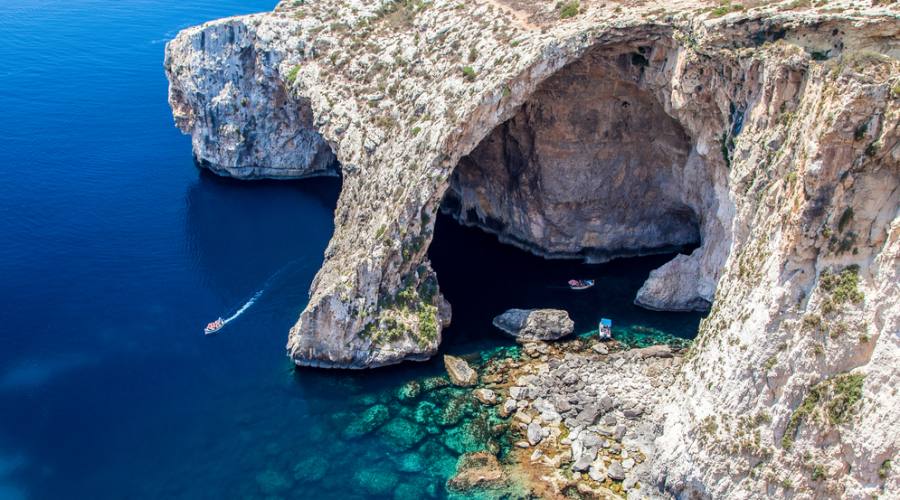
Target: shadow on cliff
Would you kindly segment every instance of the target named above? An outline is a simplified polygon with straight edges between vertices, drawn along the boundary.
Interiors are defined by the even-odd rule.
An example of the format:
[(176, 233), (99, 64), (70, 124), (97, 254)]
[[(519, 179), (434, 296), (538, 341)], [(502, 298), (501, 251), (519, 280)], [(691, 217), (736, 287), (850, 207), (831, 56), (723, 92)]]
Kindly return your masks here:
[[(453, 308), (453, 322), (443, 335), (442, 352), (464, 353), (500, 345), (514, 345), (513, 339), (491, 326), (492, 318), (510, 308), (559, 308), (568, 311), (576, 325), (576, 334), (596, 329), (600, 317), (612, 318), (616, 327), (635, 326), (660, 331), (684, 338), (694, 338), (703, 314), (648, 311), (633, 304), (635, 294), (651, 271), (671, 259), (674, 254), (618, 259), (602, 264), (587, 264), (580, 260), (562, 259), (545, 259), (510, 245), (500, 243), (496, 236), (475, 228), (461, 226), (450, 216), (440, 215), (435, 226), (435, 235), (429, 250), (429, 256), (437, 273), (441, 290)], [(571, 291), (565, 284), (570, 279), (594, 279), (598, 282), (594, 288), (582, 291)], [(688, 254), (693, 248), (685, 247)]]

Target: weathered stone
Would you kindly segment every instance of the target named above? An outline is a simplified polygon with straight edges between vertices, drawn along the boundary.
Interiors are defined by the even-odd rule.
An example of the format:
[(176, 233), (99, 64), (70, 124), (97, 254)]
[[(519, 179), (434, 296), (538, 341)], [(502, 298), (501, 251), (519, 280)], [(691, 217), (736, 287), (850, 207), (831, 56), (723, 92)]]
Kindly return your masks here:
[(527, 431), (527, 438), (530, 445), (534, 446), (541, 442), (543, 438), (543, 430), (540, 424), (533, 421), (528, 424)]
[(610, 463), (607, 469), (607, 474), (609, 478), (615, 481), (621, 481), (625, 479), (625, 472), (620, 462), (618, 461), (614, 461)]
[[(498, 233), (500, 239), (544, 255), (606, 258), (666, 250), (686, 244), (701, 246), (650, 274), (637, 301), (653, 308), (687, 309), (716, 301), (697, 344), (674, 389), (661, 394), (657, 465), (681, 496), (732, 497), (769, 487), (731, 464), (731, 447), (696, 441), (702, 422), (697, 409), (714, 408), (718, 414), (746, 417), (769, 413), (783, 423), (786, 409), (799, 408), (815, 382), (828, 383), (847, 369), (866, 376), (862, 396), (866, 410), (826, 448), (809, 421), (796, 436), (790, 454), (823, 453), (822, 461), (843, 464), (840, 491), (845, 497), (898, 496), (896, 482), (880, 478), (870, 458), (897, 456), (896, 414), (900, 398), (892, 392), (898, 298), (897, 171), (897, 18), (886, 2), (857, 2), (847, 9), (816, 3), (788, 9), (781, 3), (761, 3), (746, 11), (710, 10), (705, 2), (674, 2), (661, 13), (656, 2), (630, 3), (625, 16), (614, 2), (582, 2), (576, 17), (561, 16), (553, 2), (466, 3), (437, 0), (413, 9), (387, 12), (379, 2), (280, 2), (276, 12), (225, 19), (182, 31), (166, 48), (166, 70), (175, 122), (191, 136), (198, 164), (223, 174), (247, 177), (327, 173), (325, 145), (340, 159), (343, 181), (332, 239), (298, 320), (289, 333), (288, 354), (299, 365), (351, 368), (375, 367), (434, 356), (451, 315), (427, 258), (437, 211), (442, 208), (464, 222)], [(821, 490), (799, 461), (776, 463), (798, 492)], [(843, 272), (853, 273), (852, 300), (837, 302), (827, 283)], [(810, 341), (826, 338), (824, 355), (810, 361)], [(762, 368), (777, 360), (777, 392)], [(860, 329), (841, 334), (842, 324)], [(459, 61), (469, 47), (472, 61)]]
[(497, 403), (497, 397), (493, 390), (488, 389), (480, 388), (473, 391), (473, 396), (480, 402), (487, 405), (493, 405)]
[(590, 466), (593, 461), (593, 457), (586, 453), (582, 453), (580, 457), (573, 463), (572, 468), (573, 471), (582, 472), (587, 472)]
[(627, 358), (635, 359), (656, 358), (671, 358), (673, 354), (670, 346), (664, 344), (656, 345), (643, 348), (632, 349), (625, 352), (622, 354)]
[(452, 491), (466, 491), (476, 488), (488, 488), (500, 486), (505, 482), (503, 471), (498, 461), (494, 455), (484, 452), (464, 454), (459, 460), (455, 476), (447, 481), (447, 487)]
[(507, 417), (517, 410), (517, 406), (516, 408), (517, 401), (511, 398), (507, 398), (503, 403), (497, 413), (502, 417)]
[(444, 364), (452, 383), (455, 385), (464, 387), (476, 385), (478, 376), (474, 369), (471, 368), (465, 360), (451, 355), (444, 355)]
[(606, 467), (596, 462), (590, 466), (588, 476), (593, 480), (599, 482), (604, 482), (607, 478)]
[(506, 333), (521, 339), (544, 340), (555, 340), (572, 333), (574, 329), (574, 324), (566, 311), (551, 309), (511, 309), (493, 319), (493, 325)]
[(623, 410), (623, 415), (627, 418), (636, 418), (640, 416), (643, 412), (643, 408), (637, 405), (636, 407)]
[(591, 425), (596, 422), (597, 419), (601, 413), (601, 410), (599, 406), (594, 404), (586, 404), (583, 410), (577, 414), (576, 420), (582, 425)]

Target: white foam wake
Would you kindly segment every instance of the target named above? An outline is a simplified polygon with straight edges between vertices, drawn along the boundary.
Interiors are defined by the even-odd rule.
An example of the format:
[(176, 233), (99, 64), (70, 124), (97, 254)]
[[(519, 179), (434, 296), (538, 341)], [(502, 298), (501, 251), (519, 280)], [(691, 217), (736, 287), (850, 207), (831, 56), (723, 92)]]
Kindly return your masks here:
[(253, 305), (256, 301), (263, 293), (264, 289), (258, 291), (244, 304), (231, 316), (223, 320), (223, 326), (236, 319)]
[(286, 270), (297, 262), (296, 260), (290, 262), (284, 266), (267, 279), (262, 288), (254, 294), (254, 295), (229, 317), (223, 320), (222, 328), (229, 323), (236, 319), (254, 305), (254, 304), (280, 275)]

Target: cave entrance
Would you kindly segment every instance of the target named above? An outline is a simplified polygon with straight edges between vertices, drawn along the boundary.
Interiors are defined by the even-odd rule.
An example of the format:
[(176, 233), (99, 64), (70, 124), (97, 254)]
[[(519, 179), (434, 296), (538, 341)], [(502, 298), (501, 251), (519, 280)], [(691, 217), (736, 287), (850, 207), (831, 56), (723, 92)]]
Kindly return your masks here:
[[(513, 339), (492, 326), (492, 318), (511, 308), (557, 308), (567, 310), (575, 323), (576, 335), (596, 330), (599, 317), (613, 318), (616, 337), (630, 333), (640, 336), (663, 333), (687, 339), (695, 337), (702, 314), (695, 312), (684, 313), (648, 311), (633, 304), (634, 296), (651, 271), (671, 259), (675, 254), (658, 254), (650, 256), (616, 259), (607, 263), (593, 264), (573, 259), (547, 259), (513, 246), (500, 243), (495, 236), (479, 229), (460, 225), (450, 216), (443, 214), (436, 219), (434, 238), (429, 249), (429, 258), (438, 276), (442, 292), (453, 308), (452, 323), (444, 332), (441, 350), (454, 353), (470, 353), (513, 343)], [(570, 290), (565, 283), (572, 278), (595, 279), (597, 283), (593, 288), (581, 291)]]
[[(476, 227), (497, 237), (472, 234), (441, 219), (436, 228), (432, 257), (443, 291), (454, 308), (453, 331), (490, 328), (490, 318), (510, 307), (555, 307), (568, 310), (580, 332), (592, 328), (601, 315), (613, 318), (619, 324), (647, 325), (683, 337), (695, 336), (700, 314), (653, 313), (632, 305), (638, 290), (652, 269), (662, 266), (678, 252), (688, 252), (701, 244), (703, 201), (697, 194), (704, 168), (688, 133), (665, 109), (660, 100), (666, 90), (654, 85), (654, 69), (665, 64), (667, 46), (635, 45), (596, 48), (544, 81), (510, 119), (495, 128), (467, 155), (458, 161), (440, 210), (463, 225)], [(572, 292), (563, 286), (570, 278), (596, 278), (599, 285), (587, 292)], [(534, 255), (494, 246), (497, 239)], [(450, 238), (459, 239), (455, 251), (441, 249)], [(477, 299), (465, 291), (478, 290)], [(653, 256), (626, 260), (621, 257)]]

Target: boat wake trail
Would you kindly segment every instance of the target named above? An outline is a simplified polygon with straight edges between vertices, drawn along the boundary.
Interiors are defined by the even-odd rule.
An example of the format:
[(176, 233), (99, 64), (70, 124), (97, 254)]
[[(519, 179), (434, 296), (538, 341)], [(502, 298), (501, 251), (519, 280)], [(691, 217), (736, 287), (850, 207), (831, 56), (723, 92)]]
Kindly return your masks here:
[(279, 276), (298, 261), (292, 261), (285, 265), (266, 280), (261, 289), (254, 293), (252, 297), (246, 302), (230, 316), (224, 319), (220, 318), (215, 322), (209, 324), (204, 332), (208, 335), (217, 332), (223, 328), (229, 323), (235, 320), (255, 304), (256, 302)]
[(223, 320), (223, 326), (236, 319), (254, 304), (258, 298), (262, 295), (265, 290), (266, 289), (262, 289), (257, 292), (231, 316)]

